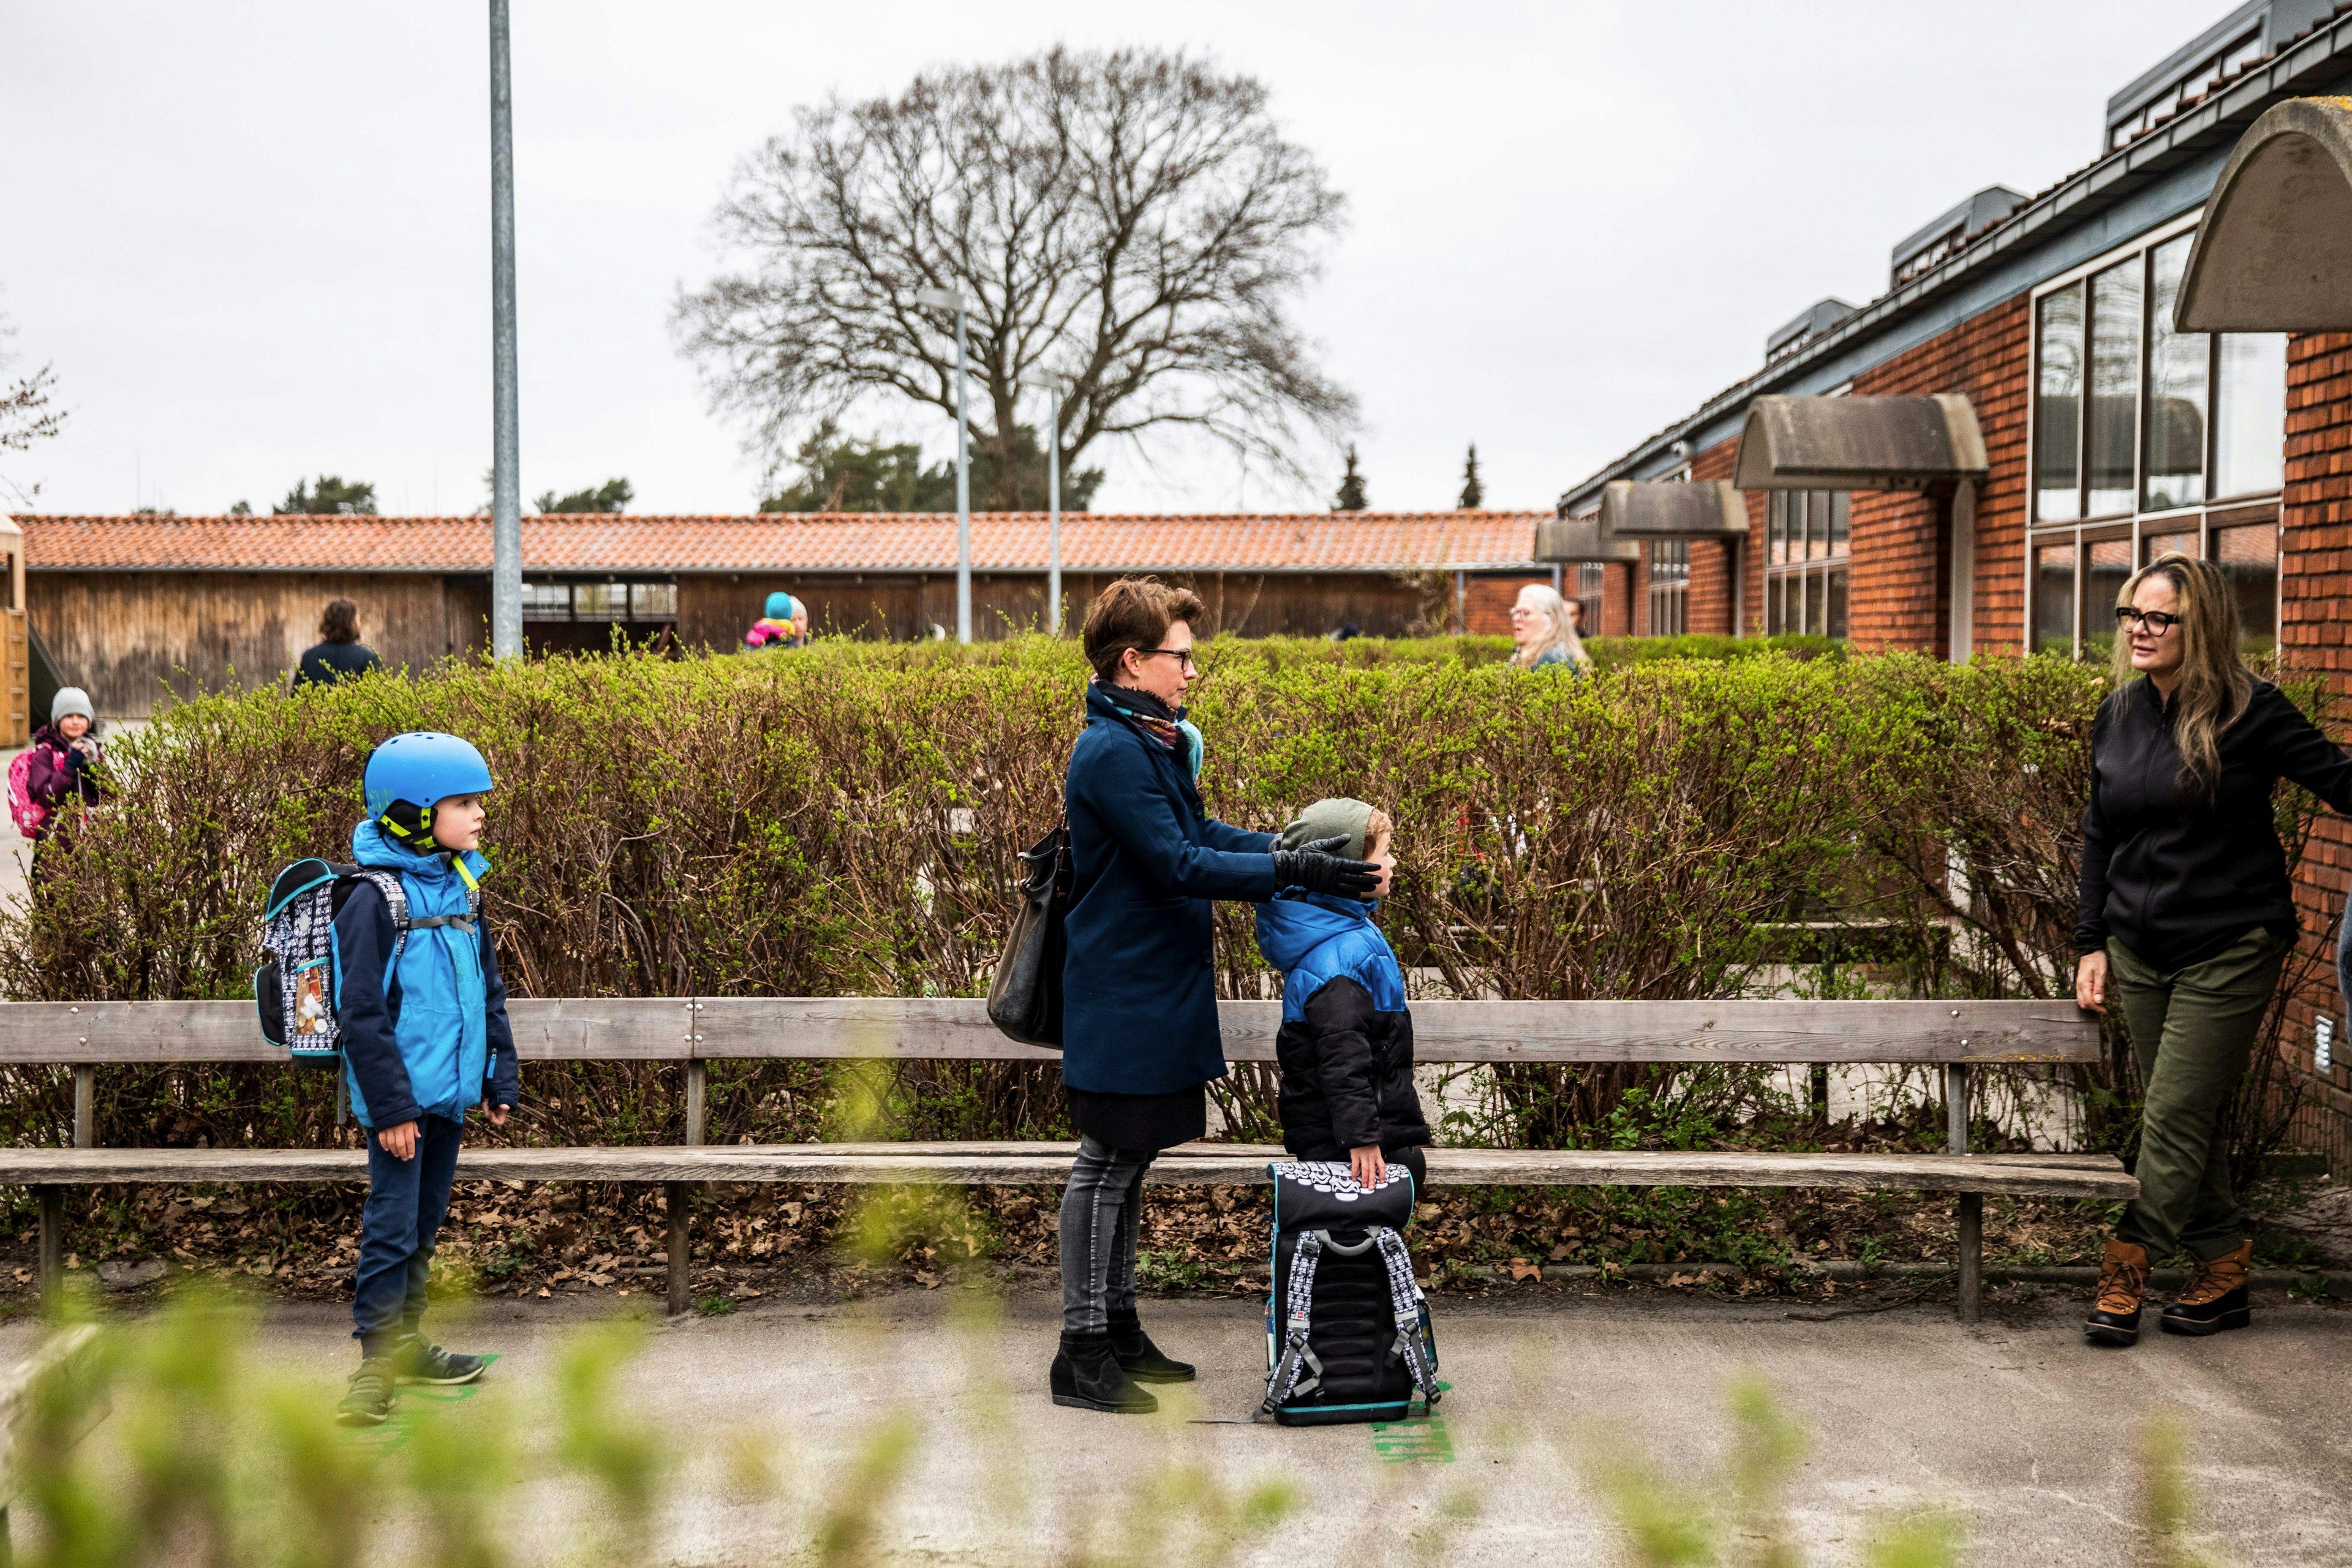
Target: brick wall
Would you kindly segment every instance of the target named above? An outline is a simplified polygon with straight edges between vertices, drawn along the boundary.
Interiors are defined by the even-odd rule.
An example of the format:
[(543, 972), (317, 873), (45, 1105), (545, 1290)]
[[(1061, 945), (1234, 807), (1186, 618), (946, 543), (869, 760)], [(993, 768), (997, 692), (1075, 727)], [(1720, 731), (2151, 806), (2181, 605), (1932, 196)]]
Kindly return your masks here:
[[(1729, 635), (1735, 630), (1731, 609), (1733, 595), (1738, 589), (1733, 579), (1735, 572), (1747, 575), (1746, 563), (1762, 545), (1760, 497), (1748, 497), (1752, 531), (1748, 540), (1702, 540), (1691, 542), (1687, 626), (1689, 632)], [(1714, 446), (1692, 458), (1690, 477), (1693, 483), (1728, 480), (1734, 477), (1737, 439)], [(1739, 629), (1752, 635), (1759, 629), (1754, 618), (1742, 620)]]
[(1635, 636), (1637, 588), (1640, 577), (1639, 569), (1633, 563), (1604, 563), (1601, 634), (1608, 636)]
[[(1978, 652), (2017, 653), (2023, 642), (2026, 463), (2031, 317), (2030, 300), (2021, 296), (1997, 306), (1856, 377), (1853, 392), (1866, 396), (1960, 393), (1971, 399), (1986, 444), (1990, 473), (1977, 495), (1972, 648)], [(1950, 498), (1884, 492), (1853, 496), (1850, 626), (1856, 647), (1944, 652), (1948, 627), (1948, 584), (1940, 565)]]
[[(2352, 334), (2293, 337), (2289, 348), (2285, 476), (2282, 507), (2280, 652), (2290, 668), (2322, 673), (2337, 701), (2352, 696)], [(2352, 1050), (2334, 979), (2333, 939), (2352, 873), (2352, 825), (2330, 812), (2319, 819), (2296, 881), (2304, 953), (2315, 967), (2311, 980), (2292, 1001), (2283, 1050), (2305, 1088), (2306, 1101), (2294, 1127), (2294, 1143), (2326, 1151), (2338, 1177), (2352, 1172), (2352, 1074), (2344, 1064)], [(2324, 1015), (2336, 1022), (2336, 1065), (2325, 1079), (2313, 1076), (2314, 1022)]]

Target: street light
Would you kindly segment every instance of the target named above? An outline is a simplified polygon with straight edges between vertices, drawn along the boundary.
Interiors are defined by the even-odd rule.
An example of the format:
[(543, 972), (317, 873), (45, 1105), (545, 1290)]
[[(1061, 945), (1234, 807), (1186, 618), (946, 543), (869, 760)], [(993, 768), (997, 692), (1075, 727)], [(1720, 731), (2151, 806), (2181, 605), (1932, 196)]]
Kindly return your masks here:
[(960, 643), (971, 642), (971, 569), (968, 463), (968, 423), (966, 405), (967, 357), (965, 319), (968, 308), (962, 296), (956, 290), (933, 288), (916, 290), (912, 299), (919, 305), (954, 312), (957, 342), (957, 508), (958, 521), (957, 637)]
[(1045, 431), (1049, 489), (1049, 559), (1048, 578), (1049, 629), (1054, 636), (1062, 634), (1062, 570), (1058, 455), (1059, 406), (1066, 384), (1061, 377), (1042, 372), (1030, 372), (1019, 377), (1023, 384), (1049, 393), (1049, 417)]
[(494, 658), (518, 657), (522, 653), (521, 579), (515, 289), (515, 237), (512, 160), (509, 0), (490, 0), (494, 365), (493, 552), (491, 638)]

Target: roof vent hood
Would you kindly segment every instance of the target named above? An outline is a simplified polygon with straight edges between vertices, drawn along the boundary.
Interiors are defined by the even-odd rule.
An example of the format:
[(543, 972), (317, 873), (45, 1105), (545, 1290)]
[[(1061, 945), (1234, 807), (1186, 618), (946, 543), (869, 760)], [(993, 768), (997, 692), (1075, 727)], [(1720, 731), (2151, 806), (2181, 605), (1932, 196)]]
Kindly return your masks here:
[(2006, 217), (2029, 200), (2024, 195), (2000, 184), (1984, 188), (1896, 244), (1891, 254), (1890, 287), (1898, 287), (1928, 271), (1959, 251), (1970, 238)]
[(1819, 301), (1768, 335), (1766, 359), (1768, 363), (1826, 331), (1854, 312), (1857, 307), (1838, 298), (1829, 297)]

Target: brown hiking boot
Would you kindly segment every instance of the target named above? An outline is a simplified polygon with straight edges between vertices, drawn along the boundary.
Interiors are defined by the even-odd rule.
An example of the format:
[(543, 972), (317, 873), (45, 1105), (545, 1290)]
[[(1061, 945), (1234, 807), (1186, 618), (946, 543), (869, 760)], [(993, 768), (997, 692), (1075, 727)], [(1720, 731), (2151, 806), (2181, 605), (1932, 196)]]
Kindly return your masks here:
[(2093, 1342), (2127, 1346), (2136, 1343), (2149, 1260), (2144, 1247), (2110, 1239), (2105, 1248), (2092, 1310), (2084, 1326), (2085, 1338)]
[(2200, 1336), (2250, 1326), (2249, 1288), (2252, 1245), (2250, 1240), (2218, 1258), (2198, 1260), (2192, 1279), (2175, 1302), (2163, 1310), (2159, 1326), (2167, 1332)]

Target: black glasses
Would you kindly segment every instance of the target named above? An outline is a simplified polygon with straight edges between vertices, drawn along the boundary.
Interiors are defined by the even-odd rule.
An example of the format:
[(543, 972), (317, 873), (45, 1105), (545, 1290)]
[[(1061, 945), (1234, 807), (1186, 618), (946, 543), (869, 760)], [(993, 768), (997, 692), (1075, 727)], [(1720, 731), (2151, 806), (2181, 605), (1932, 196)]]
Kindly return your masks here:
[(1139, 654), (1146, 657), (1164, 655), (1179, 659), (1183, 667), (1198, 672), (1201, 667), (1191, 649), (1156, 648), (1138, 648)]
[(2149, 635), (2160, 637), (2182, 620), (2179, 615), (2160, 611), (2141, 611), (2132, 606), (2125, 605), (2116, 607), (2115, 614), (2119, 628), (2128, 626), (2147, 631)]

